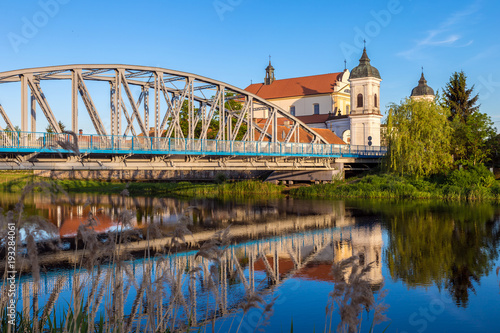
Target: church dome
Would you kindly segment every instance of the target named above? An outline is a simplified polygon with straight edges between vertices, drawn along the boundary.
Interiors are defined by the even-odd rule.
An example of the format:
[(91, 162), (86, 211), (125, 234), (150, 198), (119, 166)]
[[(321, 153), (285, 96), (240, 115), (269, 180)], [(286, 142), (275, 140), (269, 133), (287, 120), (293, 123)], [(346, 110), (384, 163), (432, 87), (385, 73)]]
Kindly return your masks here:
[(412, 97), (419, 96), (426, 96), (430, 95), (434, 96), (434, 90), (430, 87), (427, 84), (427, 82), (424, 76), (423, 71), (420, 80), (418, 86), (413, 89), (411, 95)]
[(367, 55), (366, 50), (366, 48), (364, 48), (362, 56), (359, 61), (359, 65), (357, 67), (353, 68), (350, 74), (350, 79), (372, 77), (376, 78), (381, 79), (378, 69), (377, 69), (370, 64), (370, 60)]

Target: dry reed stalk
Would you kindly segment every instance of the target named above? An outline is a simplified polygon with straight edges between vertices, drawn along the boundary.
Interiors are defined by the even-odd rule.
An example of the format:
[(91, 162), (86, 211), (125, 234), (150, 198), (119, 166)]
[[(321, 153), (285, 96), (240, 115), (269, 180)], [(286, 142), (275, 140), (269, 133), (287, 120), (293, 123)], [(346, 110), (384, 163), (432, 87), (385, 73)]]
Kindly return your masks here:
[(41, 320), (42, 325), (44, 324), (52, 312), (52, 310), (58, 298), (60, 293), (63, 286), (66, 281), (66, 277), (64, 276), (59, 276), (56, 281), (54, 288), (47, 302), (44, 306), (44, 309)]
[(100, 287), (95, 299), (96, 300), (88, 299), (91, 303), (91, 308), (92, 308), (90, 317), (91, 323), (95, 320), (97, 312), (99, 308), (103, 298), (106, 291), (106, 287), (108, 282), (111, 277), (111, 269), (108, 269), (106, 273), (104, 280)]
[(39, 331), (38, 312), (39, 314), (38, 297), (39, 287), (39, 283), (35, 282), (33, 282), (33, 296), (32, 301), (33, 307), (32, 312), (33, 310), (33, 317), (32, 315), (33, 321), (33, 329), (34, 333)]
[(102, 274), (100, 270), (99, 269), (96, 276), (93, 276), (89, 294), (88, 294), (86, 303), (85, 304), (84, 309), (84, 313), (89, 313), (90, 305), (91, 305), (98, 288), (100, 280), (100, 278)]
[[(362, 310), (369, 312), (375, 310), (373, 326), (382, 321), (387, 320), (384, 313), (388, 306), (381, 302), (386, 292), (380, 293), (378, 299), (379, 303), (376, 302), (370, 285), (367, 279), (368, 274), (372, 268), (374, 263), (370, 263), (365, 266), (360, 266), (358, 256), (354, 256), (347, 259), (332, 264), (332, 273), (335, 284), (334, 289), (329, 295), (330, 298), (326, 308), (326, 312), (328, 320), (325, 321), (325, 332), (331, 332), (331, 326), (333, 318), (333, 310), (337, 308), (341, 321), (337, 327), (337, 332), (346, 332), (353, 333), (360, 329), (362, 318)], [(329, 322), (330, 326), (326, 329)]]
[(147, 274), (144, 276), (140, 286), (138, 290), (135, 298), (133, 302), (131, 311), (126, 324), (125, 327), (125, 332), (127, 332), (131, 329), (133, 321), (137, 313), (139, 307), (142, 302), (143, 293), (146, 288), (148, 283)]

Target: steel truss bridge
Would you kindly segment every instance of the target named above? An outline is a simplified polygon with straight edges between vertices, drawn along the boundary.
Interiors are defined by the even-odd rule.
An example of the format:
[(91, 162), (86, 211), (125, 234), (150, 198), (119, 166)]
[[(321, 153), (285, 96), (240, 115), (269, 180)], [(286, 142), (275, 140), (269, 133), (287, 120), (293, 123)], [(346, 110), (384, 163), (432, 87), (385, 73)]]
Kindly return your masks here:
[[(334, 162), (360, 159), (371, 163), (385, 154), (385, 147), (354, 147), (345, 145), (331, 145), (319, 134), (281, 108), (249, 92), (219, 81), (193, 74), (154, 67), (119, 65), (67, 65), (0, 72), (0, 98), (3, 84), (20, 84), (20, 104), (13, 110), (6, 110), (0, 103), (0, 112), (5, 124), (0, 127), (0, 169), (14, 169), (19, 168), (69, 170), (81, 169), (174, 168), (197, 170), (219, 168), (230, 169), (317, 170), (331, 169)], [(92, 123), (95, 134), (69, 134), (60, 127), (61, 122), (69, 119), (57, 119), (50, 106), (59, 102), (64, 91), (70, 92), (71, 104), (64, 110), (71, 110), (71, 132), (79, 133), (79, 118), (85, 117), (85, 123)], [(37, 132), (37, 119), (40, 109), (43, 115), (42, 124), (48, 124), (53, 133)], [(58, 93), (52, 101), (44, 91), (45, 87), (58, 83)], [(99, 112), (93, 97), (109, 99), (109, 107)], [(21, 124), (17, 127), (8, 116), (19, 112)], [(266, 115), (266, 121), (257, 124), (256, 115)], [(278, 118), (286, 118), (286, 128), (278, 125)]]

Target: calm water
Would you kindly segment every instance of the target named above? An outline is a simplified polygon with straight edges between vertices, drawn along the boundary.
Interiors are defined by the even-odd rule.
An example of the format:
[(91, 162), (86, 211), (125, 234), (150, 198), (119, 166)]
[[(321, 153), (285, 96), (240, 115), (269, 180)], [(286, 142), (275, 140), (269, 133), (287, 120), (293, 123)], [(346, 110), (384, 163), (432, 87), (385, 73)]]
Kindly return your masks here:
[[(375, 327), (380, 332), (389, 324), (388, 332), (500, 332), (500, 285), (494, 270), (500, 265), (498, 256), (500, 237), (500, 208), (489, 204), (471, 205), (455, 205), (430, 202), (338, 201), (281, 199), (269, 201), (248, 201), (184, 200), (165, 198), (124, 198), (117, 196), (79, 195), (72, 198), (72, 204), (66, 199), (58, 199), (55, 203), (43, 196), (34, 193), (25, 203), (27, 213), (45, 216), (54, 226), (54, 230), (39, 237), (73, 237), (79, 224), (92, 211), (98, 216), (97, 230), (104, 233), (121, 227), (116, 218), (126, 209), (133, 212), (131, 228), (141, 229), (154, 222), (166, 231), (173, 230), (178, 220), (186, 223), (195, 236), (210, 230), (215, 232), (230, 225), (233, 241), (221, 260), (219, 285), (220, 301), (215, 329), (219, 332), (232, 331), (241, 323), (240, 332), (253, 332), (262, 320), (260, 310), (251, 309), (241, 321), (241, 306), (247, 288), (269, 301), (277, 297), (267, 326), (261, 327), (267, 332), (289, 332), (292, 319), (295, 332), (323, 331), (325, 324), (325, 309), (334, 286), (331, 264), (355, 255), (359, 256), (361, 264), (375, 263), (366, 278), (376, 298), (386, 288), (388, 292), (383, 302), (390, 306), (386, 314), (390, 320)], [(143, 259), (127, 262), (138, 282), (147, 267), (154, 267), (154, 274), (164, 271), (188, 270), (199, 265), (201, 269), (197, 282), (190, 286), (190, 279), (185, 278), (184, 293), (190, 308), (201, 322), (212, 309), (214, 300), (203, 281), (207, 277), (210, 264), (195, 255), (195, 250), (164, 256), (146, 264)], [(74, 282), (95, 278), (96, 272), (80, 272), (77, 277), (67, 270), (55, 270), (41, 275), (40, 305), (46, 301), (58, 276), (66, 276), (66, 282), (58, 301), (62, 305), (70, 300)], [(19, 298), (31, 306), (29, 292), (33, 290), (31, 277), (25, 276), (20, 279)], [(0, 201), (4, 211), (12, 208), (17, 197), (3, 196)], [(125, 301), (125, 312), (131, 308), (136, 293), (132, 290)], [(373, 318), (364, 316), (362, 331), (367, 331)], [(334, 314), (332, 328), (338, 324), (339, 316)], [(102, 279), (107, 268), (99, 272)]]

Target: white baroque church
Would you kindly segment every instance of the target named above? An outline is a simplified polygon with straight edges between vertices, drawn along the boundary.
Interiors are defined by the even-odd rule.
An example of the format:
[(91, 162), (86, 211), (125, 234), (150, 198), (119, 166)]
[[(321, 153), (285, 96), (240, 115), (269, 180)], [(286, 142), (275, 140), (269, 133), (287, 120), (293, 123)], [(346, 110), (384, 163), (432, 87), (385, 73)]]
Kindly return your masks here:
[[(381, 145), (380, 84), (382, 80), (378, 69), (372, 66), (365, 47), (358, 65), (350, 71), (346, 68), (343, 72), (276, 80), (273, 67), (270, 60), (266, 70), (266, 75), (263, 83), (253, 84), (244, 89), (251, 93), (268, 100), (282, 108), (312, 128), (329, 129), (349, 145), (376, 146)], [(422, 71), (419, 85), (412, 90), (411, 97), (413, 99), (430, 101), (434, 99), (434, 91), (428, 86)], [(266, 118), (265, 111), (256, 118)]]

